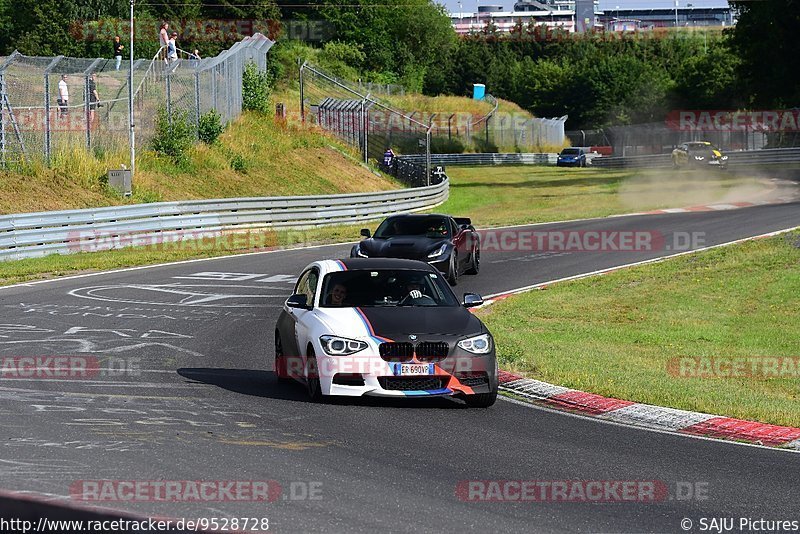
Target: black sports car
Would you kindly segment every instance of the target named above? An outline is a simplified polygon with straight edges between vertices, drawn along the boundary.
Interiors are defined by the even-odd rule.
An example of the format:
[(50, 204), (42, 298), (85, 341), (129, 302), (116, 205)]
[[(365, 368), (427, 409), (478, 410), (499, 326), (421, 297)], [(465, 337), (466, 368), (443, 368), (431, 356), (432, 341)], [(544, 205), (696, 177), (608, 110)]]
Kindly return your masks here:
[(456, 286), (460, 274), (478, 274), (480, 267), (480, 237), (468, 218), (460, 218), (437, 214), (405, 214), (389, 217), (383, 221), (372, 236), (369, 229), (362, 229), (360, 234), (366, 238), (352, 248), (350, 257), (373, 258), (400, 258), (424, 261), (439, 269), (444, 274), (451, 285)]

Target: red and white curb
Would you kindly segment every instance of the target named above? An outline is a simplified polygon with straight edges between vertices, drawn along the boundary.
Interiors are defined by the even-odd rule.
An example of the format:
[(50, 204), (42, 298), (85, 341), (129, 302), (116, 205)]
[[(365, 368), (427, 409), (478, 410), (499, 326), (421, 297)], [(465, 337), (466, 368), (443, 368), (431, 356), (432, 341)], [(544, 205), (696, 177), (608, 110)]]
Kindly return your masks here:
[[(524, 377), (501, 370), (498, 374), (501, 390), (535, 403), (558, 409), (628, 425), (664, 431), (754, 444), (800, 451), (800, 428), (787, 427), (708, 414), (633, 402), (580, 391)], [(543, 288), (556, 283), (600, 275), (631, 267), (663, 261), (667, 259), (752, 240), (770, 237), (797, 230), (798, 226), (698, 249), (638, 262), (535, 284), (488, 296), (483, 305), (470, 309), (472, 311), (517, 294)]]
[(800, 428), (780, 426), (726, 417), (633, 402), (584, 392), (523, 377), (504, 371), (499, 371), (500, 389), (523, 399), (554, 408), (614, 422), (664, 431), (791, 449), (800, 451)]
[(749, 207), (774, 204), (779, 204), (791, 202), (797, 197), (789, 196), (784, 196), (773, 200), (761, 200), (746, 202), (741, 202), (719, 203), (681, 208), (669, 208), (644, 212), (643, 215), (662, 214), (668, 214), (698, 212), (720, 211), (731, 210)]

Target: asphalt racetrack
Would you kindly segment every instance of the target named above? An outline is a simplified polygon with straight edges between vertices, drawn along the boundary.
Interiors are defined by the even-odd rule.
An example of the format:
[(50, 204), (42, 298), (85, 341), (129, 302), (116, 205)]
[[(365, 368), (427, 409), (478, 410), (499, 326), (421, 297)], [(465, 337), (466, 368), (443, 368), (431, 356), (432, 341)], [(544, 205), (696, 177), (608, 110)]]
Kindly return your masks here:
[[(797, 494), (800, 454), (634, 429), (501, 400), (490, 409), (468, 409), (459, 401), (439, 398), (407, 401), (361, 400), (320, 405), (308, 402), (301, 385), (279, 386), (271, 370), (275, 319), (299, 271), (313, 259), (346, 257), (351, 245), (338, 245), (184, 263), (0, 289), (0, 357), (75, 355), (96, 358), (104, 370), (88, 378), (0, 377), (0, 488), (84, 506), (100, 506), (151, 516), (206, 518), (268, 518), (273, 532), (681, 532), (681, 520), (690, 519), (698, 532), (701, 517), (799, 520)], [(554, 251), (485, 249), (479, 276), (463, 276), (456, 290), (493, 294), (519, 287), (670, 254), (694, 238), (696, 246), (708, 246), (800, 225), (800, 203), (721, 211), (622, 217), (512, 229), (516, 232), (555, 231), (651, 232), (659, 237), (657, 250)], [(468, 481), (510, 481), (650, 481), (668, 492), (653, 502), (637, 499), (621, 502), (471, 502)], [(71, 492), (105, 479), (118, 489), (123, 481), (272, 481), (271, 503), (248, 499), (173, 499), (168, 502), (130, 498), (96, 502), (70, 498)]]

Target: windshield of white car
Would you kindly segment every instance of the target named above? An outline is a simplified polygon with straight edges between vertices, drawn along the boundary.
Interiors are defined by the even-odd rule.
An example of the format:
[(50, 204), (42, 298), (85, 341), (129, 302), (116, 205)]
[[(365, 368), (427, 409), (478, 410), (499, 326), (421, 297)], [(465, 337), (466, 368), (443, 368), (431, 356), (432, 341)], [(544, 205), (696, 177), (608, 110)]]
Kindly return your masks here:
[(385, 238), (399, 236), (423, 236), (433, 238), (445, 238), (449, 237), (449, 227), (447, 219), (437, 216), (431, 216), (429, 217), (398, 217), (386, 219), (377, 229), (374, 236), (376, 238)]
[(401, 269), (364, 269), (330, 273), (324, 277), (320, 295), (320, 307), (404, 307), (408, 306), (423, 307), (452, 307), (460, 304), (442, 275), (428, 271), (421, 271)]

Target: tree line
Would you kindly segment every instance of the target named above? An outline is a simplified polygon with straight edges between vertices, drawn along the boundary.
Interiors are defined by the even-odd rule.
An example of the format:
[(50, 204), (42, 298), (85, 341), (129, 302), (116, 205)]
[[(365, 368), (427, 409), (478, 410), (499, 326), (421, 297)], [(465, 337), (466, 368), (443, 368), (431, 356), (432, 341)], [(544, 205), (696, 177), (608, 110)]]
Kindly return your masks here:
[[(485, 83), (492, 95), (514, 101), (538, 116), (568, 115), (571, 129), (659, 121), (671, 109), (740, 109), (797, 107), (800, 103), (800, 38), (800, 0), (730, 1), (738, 14), (738, 23), (733, 29), (699, 31), (677, 30), (627, 35), (603, 33), (578, 36), (548, 32), (540, 26), (518, 24), (510, 34), (501, 35), (490, 25), (478, 34), (458, 38), (443, 7), (430, 0), (328, 0), (305, 4), (290, 0), (249, 0), (244, 6), (230, 0), (186, 0), (180, 3), (146, 2), (137, 5), (137, 26), (152, 27), (152, 37), (141, 37), (141, 58), (156, 50), (158, 20), (173, 21), (173, 26), (197, 20), (258, 20), (283, 21), (314, 21), (325, 25), (324, 42), (279, 43), (275, 56), (307, 55), (310, 47), (341, 75), (382, 83), (402, 83), (407, 89), (432, 94), (470, 95), (473, 83)], [(16, 49), (29, 55), (109, 56), (110, 42), (76, 37), (76, 21), (84, 21), (81, 30), (91, 35), (92, 25), (111, 20), (127, 20), (129, 0), (0, 0), (0, 54)], [(235, 27), (217, 38), (190, 44), (204, 55), (213, 55), (242, 37)], [(279, 64), (273, 74), (288, 75)]]

